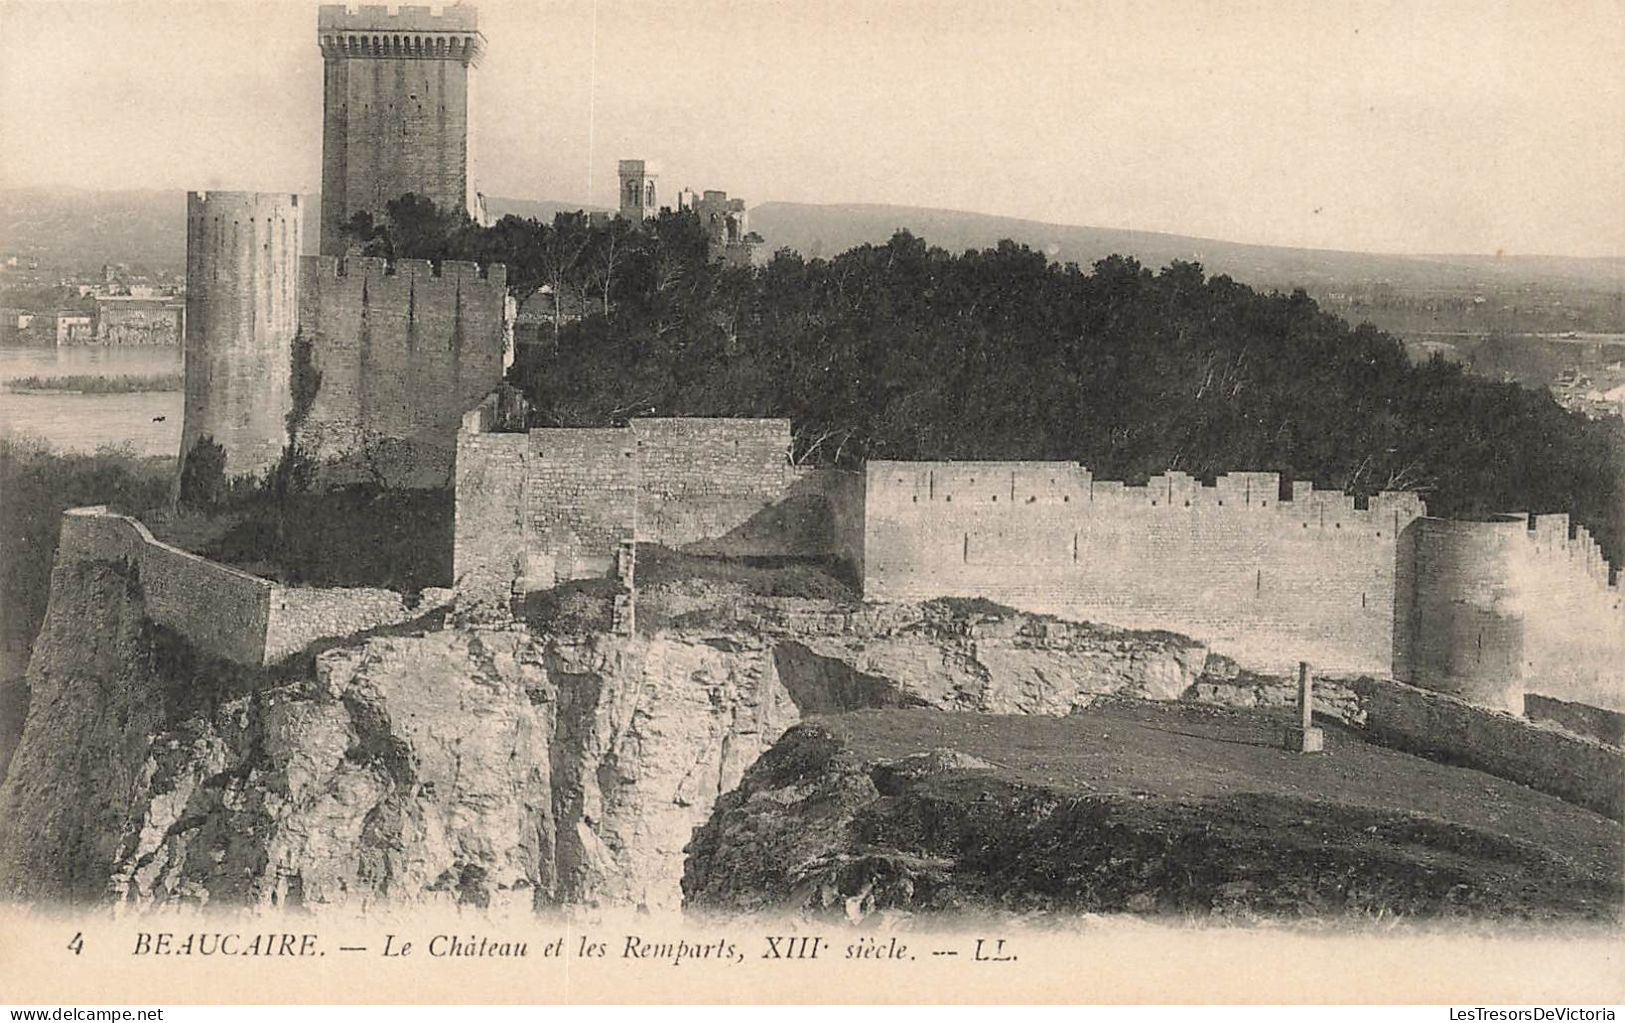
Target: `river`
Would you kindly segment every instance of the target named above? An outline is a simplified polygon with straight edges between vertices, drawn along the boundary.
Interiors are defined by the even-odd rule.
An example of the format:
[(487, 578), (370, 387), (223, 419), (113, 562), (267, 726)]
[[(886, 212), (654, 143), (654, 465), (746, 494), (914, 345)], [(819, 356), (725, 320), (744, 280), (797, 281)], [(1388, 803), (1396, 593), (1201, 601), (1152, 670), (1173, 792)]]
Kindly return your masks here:
[(56, 392), (14, 393), (3, 390), (8, 381), (31, 376), (93, 375), (110, 377), (178, 373), (182, 367), (180, 347), (75, 346), (71, 347), (0, 347), (0, 436), (38, 438), (60, 449), (85, 452), (105, 446), (128, 446), (138, 455), (175, 456), (179, 447), (183, 398), (180, 391), (103, 394), (80, 394)]

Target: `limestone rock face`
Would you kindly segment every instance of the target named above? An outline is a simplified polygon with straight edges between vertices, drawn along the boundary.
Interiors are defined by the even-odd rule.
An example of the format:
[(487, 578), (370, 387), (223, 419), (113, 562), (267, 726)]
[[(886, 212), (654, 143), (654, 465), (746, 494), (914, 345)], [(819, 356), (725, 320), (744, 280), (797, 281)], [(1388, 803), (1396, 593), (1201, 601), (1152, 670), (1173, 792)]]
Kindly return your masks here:
[(1023, 714), (1068, 715), (1104, 693), (1175, 699), (1199, 677), (1206, 650), (1183, 638), (1099, 630), (1019, 616), (1002, 619), (886, 612), (881, 627), (676, 627), (650, 635), (542, 634), (516, 624), (450, 624), (425, 619), (256, 671), (207, 658), (146, 618), (134, 574), (116, 562), (60, 566), (28, 679), (34, 695), (12, 768), (0, 788), (0, 893), (31, 900), (161, 905), (368, 905), (396, 902), (532, 908), (563, 904), (678, 905), (685, 848), (714, 805), (782, 734), (806, 715), (866, 708), (917, 707)]
[[(34, 880), (21, 855), (33, 844), (9, 828), (0, 864), (11, 890), (49, 896), (151, 903), (314, 904), (366, 906), (379, 901), (537, 907), (580, 902), (662, 906), (676, 903), (684, 846), (719, 794), (735, 786), (746, 767), (798, 716), (762, 649), (731, 652), (679, 640), (544, 639), (516, 630), (440, 630), (417, 636), (380, 638), (317, 656), (310, 676), (225, 701), (207, 719), (191, 718), (130, 742), (118, 789), (129, 793), (129, 815), (105, 820), (110, 847), (84, 866), (84, 883), (70, 891)], [(24, 771), (13, 778), (0, 804), (35, 804), (41, 817), (72, 815), (72, 800), (51, 808)]]

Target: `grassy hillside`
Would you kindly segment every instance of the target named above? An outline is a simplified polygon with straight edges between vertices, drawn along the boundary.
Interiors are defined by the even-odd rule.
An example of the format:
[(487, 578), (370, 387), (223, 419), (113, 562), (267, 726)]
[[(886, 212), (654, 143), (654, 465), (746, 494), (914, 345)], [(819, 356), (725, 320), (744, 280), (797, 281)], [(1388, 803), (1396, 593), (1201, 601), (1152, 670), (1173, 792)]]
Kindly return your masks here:
[(691, 843), (683, 884), (688, 905), (740, 909), (824, 908), (833, 912), (920, 911), (1102, 912), (1237, 917), (1392, 916), (1618, 920), (1623, 902), (1621, 825), (1614, 821), (1498, 778), (1366, 744), (1354, 733), (1333, 732), (1326, 753), (1305, 757), (1279, 748), (1283, 716), (1174, 704), (1112, 702), (1063, 719), (918, 710), (864, 711), (818, 718), (788, 733), (746, 775)]

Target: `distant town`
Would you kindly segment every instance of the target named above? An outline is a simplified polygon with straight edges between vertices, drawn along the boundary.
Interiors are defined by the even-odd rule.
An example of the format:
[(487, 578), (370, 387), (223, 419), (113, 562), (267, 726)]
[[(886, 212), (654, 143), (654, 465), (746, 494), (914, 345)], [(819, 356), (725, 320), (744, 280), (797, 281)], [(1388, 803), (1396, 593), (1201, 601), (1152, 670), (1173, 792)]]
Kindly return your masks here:
[(9, 254), (0, 263), (0, 346), (139, 345), (178, 346), (185, 333), (185, 275), (167, 268), (135, 268), (123, 263), (106, 263), (96, 272), (41, 267), (36, 260)]

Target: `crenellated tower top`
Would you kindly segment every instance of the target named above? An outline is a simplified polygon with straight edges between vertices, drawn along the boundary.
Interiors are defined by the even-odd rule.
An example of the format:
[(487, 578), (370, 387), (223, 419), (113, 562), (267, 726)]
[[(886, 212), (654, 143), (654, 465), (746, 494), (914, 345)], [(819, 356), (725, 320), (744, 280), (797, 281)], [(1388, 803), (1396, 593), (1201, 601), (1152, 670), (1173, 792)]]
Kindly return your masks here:
[(393, 11), (385, 5), (363, 5), (353, 9), (345, 5), (321, 5), (318, 11), (318, 42), (325, 58), (365, 58), (454, 60), (466, 65), (477, 65), (485, 47), (485, 38), (479, 30), (477, 8), (459, 2), (435, 12), (430, 6), (401, 6)]

